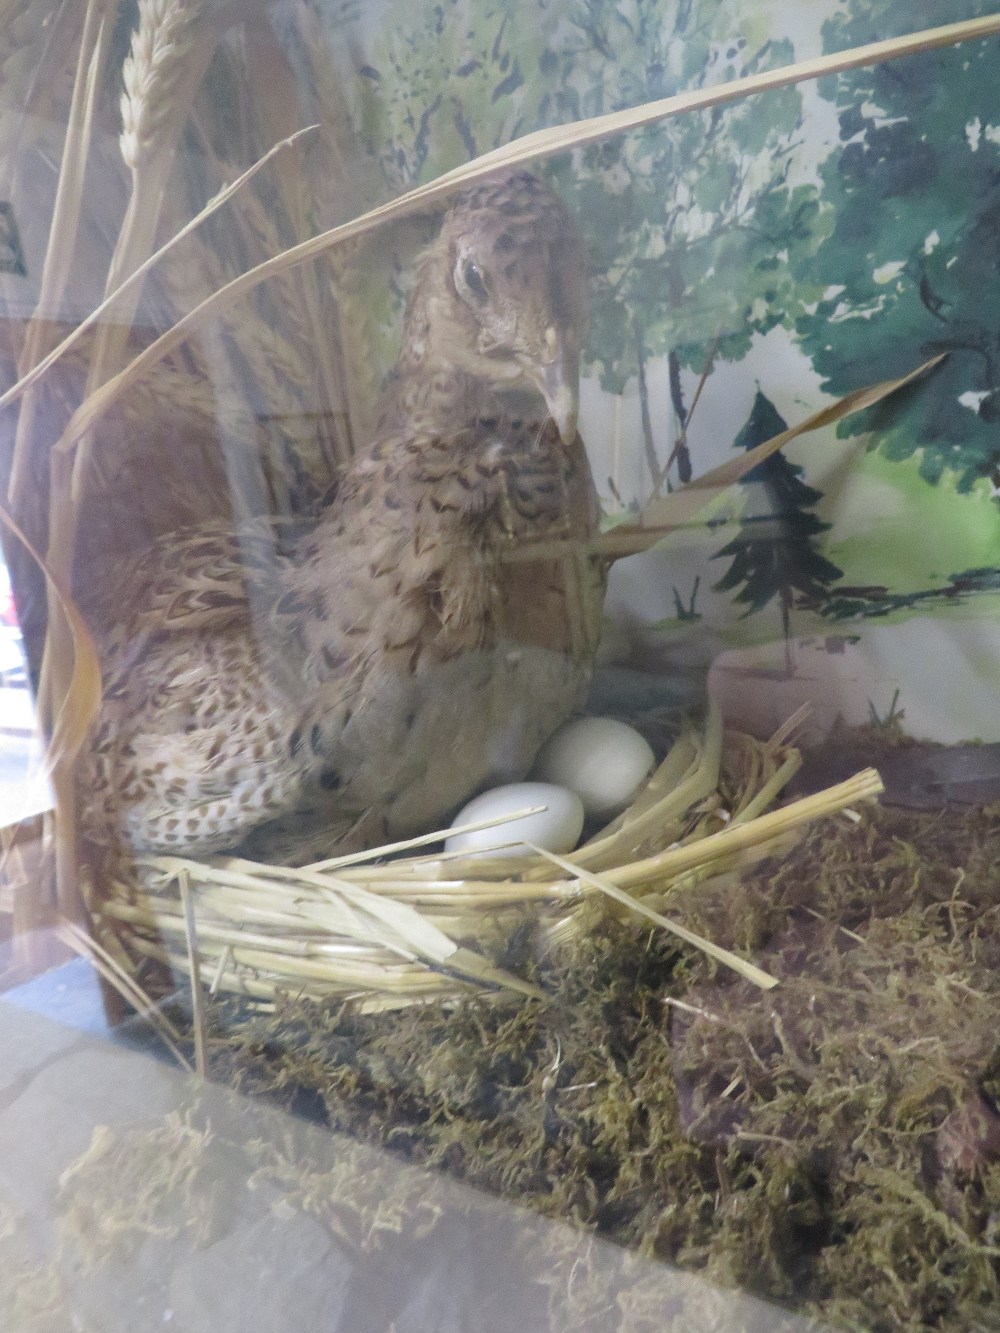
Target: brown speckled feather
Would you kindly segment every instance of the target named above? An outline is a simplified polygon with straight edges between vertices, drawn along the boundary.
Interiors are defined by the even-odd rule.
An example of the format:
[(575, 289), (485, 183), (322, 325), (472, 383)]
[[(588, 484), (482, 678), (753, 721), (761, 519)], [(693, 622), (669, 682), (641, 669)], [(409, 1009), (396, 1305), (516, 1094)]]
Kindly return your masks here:
[[(311, 528), (285, 529), (265, 519), (235, 531), (215, 524), (162, 541), (132, 573), (108, 671), (106, 702), (81, 784), (90, 841), (202, 855), (239, 845), (254, 854), (303, 858), (413, 833), (439, 822), (477, 788), (523, 776), (542, 741), (581, 701), (599, 634), (604, 567), (588, 555), (516, 563), (506, 557), (534, 540), (589, 541), (599, 516), (585, 451), (575, 432), (575, 366), (582, 319), (581, 253), (564, 207), (537, 181), (520, 173), (458, 197), (421, 269), (409, 308), (406, 339), (376, 441), (345, 471), (330, 507)], [(568, 377), (574, 400), (559, 426), (539, 411), (544, 384), (562, 413)], [(532, 247), (516, 263), (532, 209), (539, 214)], [(479, 251), (495, 256), (501, 236), (507, 275), (488, 268)], [(453, 348), (458, 327), (465, 327), (463, 354)]]

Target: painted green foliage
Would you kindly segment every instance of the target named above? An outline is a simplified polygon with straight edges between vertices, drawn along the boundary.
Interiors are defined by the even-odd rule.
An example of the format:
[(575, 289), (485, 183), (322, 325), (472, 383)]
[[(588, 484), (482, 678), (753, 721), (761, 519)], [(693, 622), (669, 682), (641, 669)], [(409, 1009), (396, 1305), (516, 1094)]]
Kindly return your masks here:
[[(810, 296), (788, 281), (787, 251), (809, 238), (817, 204), (811, 187), (790, 188), (786, 177), (801, 118), (800, 94), (792, 90), (713, 111), (675, 118), (638, 133), (605, 141), (557, 164), (558, 187), (571, 197), (586, 228), (593, 267), (591, 352), (606, 388), (619, 392), (638, 371), (640, 356), (674, 354), (681, 364), (701, 371), (712, 348), (726, 361), (745, 356), (753, 333), (767, 330)], [(748, 30), (737, 5), (672, 4), (651, 0), (600, 4), (595, 2), (576, 10), (580, 41), (553, 54), (552, 87), (564, 89), (557, 116), (596, 114), (783, 64), (793, 57), (791, 45), (761, 37), (719, 37)]]
[(420, 0), (415, 4), (393, 10), (373, 46), (370, 61), (362, 67), (358, 113), (363, 135), (395, 191), (428, 179), (538, 126), (539, 66), (549, 48), (561, 6), (541, 0), (515, 7), (492, 0)]
[[(798, 317), (798, 335), (830, 392), (838, 394), (904, 370), (921, 357), (945, 350), (950, 356), (931, 381), (911, 395), (905, 411), (894, 401), (889, 410), (854, 420), (847, 429), (854, 433), (875, 428), (880, 447), (893, 459), (921, 452), (921, 474), (932, 484), (951, 468), (962, 491), (1000, 462), (1000, 230), (1000, 117), (989, 123), (989, 108), (995, 108), (1000, 44), (995, 38), (851, 73), (821, 85), (821, 91), (839, 107), (841, 144), (822, 167), (823, 206), (833, 226), (815, 254), (795, 257), (800, 276), (828, 288), (814, 312)], [(851, 11), (826, 25), (827, 47), (837, 49), (870, 39), (873, 30), (884, 36), (994, 11), (992, 0), (943, 7), (937, 0), (854, 0)]]
[[(715, 555), (732, 561), (727, 571), (714, 586), (717, 591), (740, 590), (734, 600), (747, 607), (746, 615), (758, 611), (777, 597), (781, 608), (784, 635), (788, 638), (790, 611), (799, 602), (821, 603), (829, 594), (829, 587), (843, 572), (820, 553), (815, 538), (830, 527), (811, 512), (822, 494), (802, 481), (802, 470), (779, 453), (771, 456), (743, 478), (743, 489), (762, 487), (767, 501), (765, 513), (750, 511), (741, 516), (739, 533)], [(750, 450), (788, 428), (770, 400), (758, 389), (749, 418), (735, 440), (735, 447)]]
[[(638, 375), (646, 452), (655, 485), (663, 481), (653, 449), (655, 415), (666, 409), (685, 421), (680, 372), (745, 357), (755, 337), (780, 324), (791, 331), (834, 395), (910, 369), (921, 357), (947, 350), (950, 359), (916, 390), (842, 427), (851, 434), (869, 430), (889, 459), (919, 454), (921, 475), (932, 485), (951, 469), (961, 490), (1000, 469), (1000, 123), (990, 123), (1000, 44), (994, 39), (827, 78), (818, 89), (839, 113), (839, 140), (818, 167), (818, 187), (800, 147), (809, 136), (797, 88), (752, 98), (715, 111), (687, 115), (556, 158), (544, 168), (581, 221), (592, 260), (589, 360), (607, 390), (619, 392)], [(415, 0), (376, 28), (358, 84), (356, 112), (363, 137), (393, 191), (427, 179), (532, 129), (599, 114), (786, 63), (796, 58), (776, 8), (731, 0)], [(831, 614), (885, 614), (888, 592), (830, 600), (837, 569), (819, 555), (822, 525), (809, 513), (810, 528), (797, 533), (800, 583), (790, 576), (792, 548), (774, 553), (769, 574), (761, 541), (746, 544), (717, 588), (738, 588), (752, 611), (779, 595), (784, 609), (807, 602)], [(994, 0), (830, 0), (823, 39), (831, 50), (988, 12)], [(650, 404), (643, 367), (656, 356), (669, 359), (671, 404)], [(801, 516), (815, 503), (800, 493), (792, 505)], [(951, 589), (961, 599), (971, 589), (964, 574)]]
[[(821, 292), (790, 280), (788, 257), (794, 247), (810, 243), (818, 204), (813, 187), (788, 185), (789, 164), (801, 120), (800, 94), (792, 89), (704, 114), (690, 115), (568, 155), (552, 164), (548, 171), (581, 220), (593, 261), (590, 354), (606, 388), (620, 392), (645, 355), (674, 355), (680, 363), (701, 370), (711, 349), (724, 360), (745, 356), (752, 336), (799, 312)], [(756, 29), (737, 0), (698, 4), (688, 0), (533, 0), (514, 6), (462, 0), (442, 0), (417, 6), (409, 23), (382, 35), (364, 72), (363, 123), (391, 184), (396, 188), (430, 177), (530, 129), (598, 114), (785, 63), (794, 57), (791, 45)]]

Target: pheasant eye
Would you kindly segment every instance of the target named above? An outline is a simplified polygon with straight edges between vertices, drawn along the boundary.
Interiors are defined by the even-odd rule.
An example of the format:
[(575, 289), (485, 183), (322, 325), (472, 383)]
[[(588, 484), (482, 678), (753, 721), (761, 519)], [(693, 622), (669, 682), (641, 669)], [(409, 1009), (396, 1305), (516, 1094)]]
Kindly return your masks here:
[(479, 266), (472, 260), (465, 260), (461, 269), (463, 283), (470, 293), (479, 301), (484, 301), (488, 295), (484, 276)]

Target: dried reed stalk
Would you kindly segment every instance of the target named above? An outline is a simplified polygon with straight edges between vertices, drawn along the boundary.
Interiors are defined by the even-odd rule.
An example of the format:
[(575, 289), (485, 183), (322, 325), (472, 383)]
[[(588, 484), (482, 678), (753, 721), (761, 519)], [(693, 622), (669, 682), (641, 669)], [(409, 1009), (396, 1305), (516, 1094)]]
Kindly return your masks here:
[(68, 674), (64, 693), (51, 724), (43, 769), (37, 780), (51, 779), (56, 805), (55, 849), (56, 897), (61, 914), (71, 920), (87, 920), (87, 912), (81, 893), (77, 871), (75, 840), (74, 764), (100, 706), (101, 694), (101, 674), (99, 657), (88, 627), (64, 583), (41, 555), (5, 508), (0, 505), (0, 521), (26, 549), (45, 576), (50, 610), (65, 631)]
[(152, 269), (170, 255), (210, 217), (225, 205), (279, 154), (300, 143), (305, 137), (315, 132), (317, 126), (308, 126), (275, 145), (232, 183), (222, 189), (182, 228), (158, 249), (76, 326), (56, 348), (0, 396), (0, 410), (13, 404), (45, 375), (54, 363), (80, 344), (95, 328), (106, 322), (123, 322), (124, 308), (120, 302), (137, 300), (143, 283)]
[(611, 561), (646, 551), (667, 535), (683, 527), (703, 523), (714, 505), (748, 472), (799, 436), (836, 423), (873, 406), (930, 372), (947, 357), (940, 353), (899, 378), (878, 383), (850, 393), (776, 436), (712, 469), (666, 495), (653, 498), (644, 508), (637, 522), (618, 525), (594, 537), (588, 544), (570, 543), (563, 539), (545, 539), (535, 542), (523, 541), (503, 556), (508, 563), (521, 563), (574, 554), (579, 557), (588, 554), (600, 555)]
[[(115, 0), (88, 0), (72, 95), (49, 240), (41, 276), (37, 308), (27, 328), (19, 362), (21, 381), (42, 360), (55, 321), (59, 318), (75, 249), (83, 198), (83, 180), (92, 135), (94, 115), (113, 28)], [(21, 403), (8, 490), (15, 514), (20, 514), (29, 473), (29, 452), (33, 443), (37, 399), (29, 392)]]
[[(84, 175), (98, 97), (117, 7), (113, 0), (88, 0), (76, 71), (50, 234), (42, 275), (39, 304), (28, 327), (20, 361), (21, 371), (31, 368), (43, 356), (50, 333), (50, 321), (57, 317), (66, 286), (80, 221)], [(83, 910), (76, 873), (75, 800), (72, 763), (76, 755), (60, 743), (59, 728), (65, 716), (84, 712), (93, 702), (86, 688), (71, 694), (75, 674), (84, 661), (75, 649), (81, 640), (68, 599), (69, 565), (58, 561), (46, 566), (47, 627), (45, 653), (49, 665), (38, 703), (43, 726), (53, 740), (50, 748), (53, 790), (56, 804), (56, 895), (61, 912), (78, 920)], [(16, 430), (9, 489), (16, 515), (20, 512), (29, 471), (28, 454), (33, 443), (37, 399), (30, 393), (22, 403)], [(22, 539), (19, 529), (8, 523)], [(50, 506), (53, 483), (50, 478)]]
[(5, 114), (0, 125), (0, 196), (10, 197), (14, 190), (19, 158), (40, 133), (45, 134), (45, 122), (59, 123), (66, 111), (64, 71), (76, 68), (83, 26), (87, 18), (87, 6), (79, 4), (53, 6), (50, 0), (0, 0), (0, 88), (16, 91), (14, 96), (5, 99)]
[[(647, 550), (665, 535), (681, 527), (703, 522), (714, 503), (752, 469), (799, 436), (831, 425), (866, 410), (927, 374), (947, 358), (939, 353), (903, 376), (853, 391), (756, 447), (703, 474), (669, 494), (651, 500), (644, 508), (637, 523), (620, 525), (594, 539), (593, 550), (611, 560)], [(528, 546), (524, 545), (511, 559), (531, 559)]]
[(602, 893), (613, 901), (671, 933), (764, 990), (773, 989), (778, 983), (777, 979), (759, 968), (664, 916), (646, 903), (624, 892), (608, 878), (582, 869), (572, 861), (536, 847), (534, 850), (555, 866), (578, 878), (581, 883)]
[[(189, 100), (202, 78), (213, 48), (202, 14), (202, 0), (140, 0), (139, 26), (123, 71), (122, 123), (121, 150), (132, 177), (132, 190), (111, 263), (105, 290), (111, 294), (149, 257), (159, 216), (162, 196), (172, 166), (177, 140), (188, 113)], [(72, 565), (82, 485), (93, 437), (89, 433), (81, 442), (75, 461), (53, 456), (50, 482), (49, 563), (58, 576), (68, 582)], [(140, 290), (138, 284), (117, 302), (117, 320), (102, 322), (94, 341), (87, 377), (85, 397), (95, 390), (118, 364), (128, 340)], [(42, 702), (51, 694), (57, 702), (66, 691), (58, 624), (50, 620), (42, 678)]]
[[(132, 173), (132, 193), (109, 273), (108, 288), (115, 291), (152, 249), (161, 196), (171, 167), (176, 140), (188, 112), (186, 101), (202, 78), (212, 49), (206, 24), (200, 23), (202, 5), (178, 0), (141, 0), (139, 29), (124, 74), (122, 149)], [(56, 202), (45, 265), (50, 282), (28, 331), (22, 365), (30, 369), (41, 357), (45, 313), (64, 290), (79, 219), (93, 115), (117, 8), (116, 0), (89, 0)], [(81, 483), (92, 439), (88, 433), (74, 459), (56, 452), (51, 455), (49, 480), (48, 617), (38, 702), (43, 725), (48, 731), (64, 707), (76, 707), (72, 694), (75, 631), (58, 590), (69, 586), (76, 543)], [(63, 910), (79, 913), (76, 866), (73, 768), (60, 758), (53, 775), (57, 814), (57, 893)], [(104, 381), (124, 350), (135, 305), (119, 310), (122, 324), (102, 324), (96, 339), (87, 379), (87, 394)], [(28, 452), (34, 436), (33, 402), (30, 396), (21, 406), (9, 489), (17, 509), (28, 473)]]
[[(131, 194), (106, 280), (106, 295), (112, 295), (152, 255), (164, 192), (172, 170), (177, 143), (215, 48), (215, 26), (209, 21), (207, 0), (139, 0), (139, 22), (123, 72), (121, 154), (131, 176)], [(126, 348), (141, 289), (137, 284), (126, 298), (119, 298), (116, 321), (102, 323), (96, 338), (85, 392), (90, 396), (116, 368)], [(81, 439), (72, 471), (71, 494), (74, 506), (79, 506), (92, 443), (91, 433)], [(73, 553), (71, 523), (60, 546)]]
[(190, 1063), (180, 1050), (181, 1036), (173, 1025), (124, 967), (94, 939), (69, 921), (63, 920), (55, 930), (61, 940), (77, 954), (88, 959), (102, 978), (121, 995), (132, 1008), (147, 1021), (186, 1072), (193, 1072)]

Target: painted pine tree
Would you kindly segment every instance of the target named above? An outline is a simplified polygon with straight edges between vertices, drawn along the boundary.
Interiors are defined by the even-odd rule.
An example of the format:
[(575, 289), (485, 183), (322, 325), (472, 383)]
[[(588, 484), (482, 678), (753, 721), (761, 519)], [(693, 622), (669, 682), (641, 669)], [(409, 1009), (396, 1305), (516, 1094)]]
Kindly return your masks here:
[[(729, 568), (713, 588), (725, 592), (739, 589), (734, 600), (746, 607), (745, 615), (759, 611), (777, 597), (780, 606), (787, 664), (791, 609), (797, 605), (822, 603), (829, 596), (830, 586), (843, 575), (841, 570), (821, 554), (815, 539), (831, 526), (812, 512), (822, 495), (802, 479), (802, 468), (790, 462), (779, 452), (748, 473), (741, 484), (766, 500), (761, 507), (753, 502), (740, 518), (738, 534), (712, 558), (730, 558)], [(750, 450), (788, 428), (769, 398), (758, 389), (749, 418), (734, 441), (734, 447)]]

